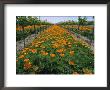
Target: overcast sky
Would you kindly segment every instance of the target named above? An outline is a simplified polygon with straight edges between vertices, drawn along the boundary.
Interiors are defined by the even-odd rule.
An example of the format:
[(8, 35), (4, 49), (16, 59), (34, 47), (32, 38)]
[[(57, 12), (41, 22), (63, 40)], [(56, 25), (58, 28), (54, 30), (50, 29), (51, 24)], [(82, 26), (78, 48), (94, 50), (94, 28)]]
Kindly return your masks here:
[[(73, 20), (74, 21), (78, 21), (78, 17), (76, 16), (40, 16), (37, 18), (41, 18), (39, 19), (44, 21), (45, 19), (47, 22), (56, 23), (63, 21)], [(86, 16), (87, 20), (89, 21), (93, 21), (93, 17), (91, 16)], [(83, 18), (83, 17), (82, 16), (82, 18)]]

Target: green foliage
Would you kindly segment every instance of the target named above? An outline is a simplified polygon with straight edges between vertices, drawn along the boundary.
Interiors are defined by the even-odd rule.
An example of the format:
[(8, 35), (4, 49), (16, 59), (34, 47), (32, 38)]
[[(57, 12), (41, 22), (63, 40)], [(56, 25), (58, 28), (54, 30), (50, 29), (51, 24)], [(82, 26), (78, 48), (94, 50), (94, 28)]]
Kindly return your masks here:
[(39, 23), (38, 18), (36, 17), (28, 16), (27, 20), (28, 20), (29, 25), (34, 25), (38, 23)]
[[(69, 51), (68, 49), (64, 54), (66, 55), (64, 57), (60, 57), (58, 53), (57, 52), (55, 53), (56, 49), (51, 48), (53, 47), (49, 47), (48, 46), (50, 42), (48, 41), (46, 42), (45, 42), (42, 44), (46, 47), (48, 47), (45, 51), (47, 51), (49, 55), (50, 54), (54, 52), (56, 55), (54, 58), (51, 58), (51, 57), (47, 55), (48, 56), (44, 56), (39, 53), (32, 54), (34, 53), (29, 52), (25, 57), (30, 59), (33, 65), (30, 70), (25, 70), (23, 66), (24, 65), (23, 60), (24, 59), (19, 60), (19, 62), (17, 64), (17, 73), (20, 74), (25, 74), (25, 73), (29, 74), (33, 73), (38, 74), (74, 74), (72, 73), (76, 72), (80, 74), (84, 74), (83, 69), (85, 68), (89, 69), (90, 72), (90, 69), (92, 74), (94, 71), (94, 56), (89, 48), (83, 45), (79, 42), (75, 43), (72, 45), (72, 49), (70, 49), (75, 51), (75, 52), (74, 56), (70, 56)], [(69, 61), (73, 61), (75, 64), (70, 66)], [(43, 49), (39, 47), (39, 48), (36, 49), (39, 51), (40, 51)], [(19, 56), (19, 52), (18, 55), (16, 56)], [(36, 47), (31, 47), (34, 48)]]
[[(88, 30), (82, 31), (75, 28), (73, 28), (67, 27), (66, 29), (67, 29), (73, 32), (73, 33), (80, 34), (82, 36), (86, 37), (90, 40), (93, 41), (94, 39), (94, 30)], [(63, 27), (65, 28), (65, 26)]]
[[(16, 66), (16, 73), (19, 74), (72, 74), (77, 72), (79, 74), (92, 73), (93, 75), (94, 71), (94, 55), (92, 51), (89, 49), (91, 48), (74, 39), (73, 40), (73, 36), (67, 35), (67, 33), (63, 33), (65, 34), (62, 34), (67, 41), (66, 44), (59, 48), (63, 48), (67, 50), (64, 53), (63, 51), (64, 56), (61, 56), (61, 54), (63, 54), (56, 51), (60, 49), (58, 48), (53, 48), (52, 43), (52, 41), (55, 41), (54, 38), (50, 38), (47, 40), (41, 43), (41, 42), (37, 44), (36, 41), (34, 46), (31, 44), (22, 50), (18, 52), (17, 53), (16, 57), (17, 61)], [(17, 31), (16, 34), (17, 41), (24, 39), (29, 35), (34, 34), (32, 33), (40, 32), (47, 28), (51, 25), (51, 24), (45, 21), (41, 21), (36, 17), (26, 16), (28, 17), (20, 16), (16, 16), (17, 24), (21, 25), (22, 27), (30, 25), (30, 26), (35, 25), (46, 25), (45, 27), (35, 28), (34, 26), (34, 29), (29, 29), (22, 31)], [(80, 31), (77, 29), (71, 28), (67, 29), (70, 30), (83, 36), (85, 36), (92, 40), (93, 40), (94, 32), (92, 31)], [(83, 19), (79, 17), (79, 22), (70, 21), (66, 22), (62, 22), (58, 24), (61, 25), (65, 25), (63, 26), (77, 24), (83, 25), (87, 24), (87, 22), (86, 18), (83, 18)], [(44, 34), (44, 37), (42, 38), (40, 37), (39, 39), (47, 39)], [(74, 51), (74, 54), (72, 55), (71, 56), (70, 51)], [(47, 54), (46, 56), (45, 52), (43, 55), (41, 51), (45, 51)], [(52, 57), (51, 54), (55, 54), (55, 57)], [(29, 59), (29, 61), (24, 60), (26, 59)], [(68, 44), (67, 43), (70, 42), (70, 45)], [(25, 51), (23, 53), (23, 50), (27, 50)], [(31, 68), (28, 69), (28, 67), (29, 67)], [(57, 29), (58, 31), (58, 26)], [(38, 42), (37, 38), (36, 39)], [(27, 67), (27, 69), (25, 68), (26, 67)], [(26, 66), (24, 65), (28, 65)], [(44, 47), (41, 47), (42, 46)], [(35, 51), (37, 52), (34, 52)]]
[(49, 27), (50, 26), (45, 26), (41, 27), (33, 29), (25, 29), (24, 31), (20, 30), (21, 31), (16, 31), (16, 41), (22, 40), (26, 38), (28, 36), (32, 34), (36, 34), (36, 33), (40, 32)]
[(57, 24), (59, 25), (77, 25), (78, 23), (79, 22), (71, 21), (67, 21), (65, 22), (61, 22)]
[[(18, 31), (17, 29), (16, 34), (16, 39), (17, 41), (25, 39), (26, 37), (32, 34), (35, 34), (42, 31), (44, 29), (45, 29), (51, 25), (52, 24), (46, 21), (44, 21), (38, 20), (38, 17), (32, 16), (16, 16), (16, 27), (18, 28), (20, 25), (22, 28), (22, 29)], [(29, 26), (31, 26), (34, 25), (34, 29), (24, 29), (24, 27)], [(35, 29), (35, 25), (47, 25), (42, 27), (36, 28)]]
[(78, 21), (79, 25), (86, 25), (87, 23), (87, 18), (86, 17), (82, 18), (79, 16)]
[(26, 16), (16, 16), (16, 24), (18, 24), (22, 26), (23, 26), (23, 27), (28, 25), (28, 21)]

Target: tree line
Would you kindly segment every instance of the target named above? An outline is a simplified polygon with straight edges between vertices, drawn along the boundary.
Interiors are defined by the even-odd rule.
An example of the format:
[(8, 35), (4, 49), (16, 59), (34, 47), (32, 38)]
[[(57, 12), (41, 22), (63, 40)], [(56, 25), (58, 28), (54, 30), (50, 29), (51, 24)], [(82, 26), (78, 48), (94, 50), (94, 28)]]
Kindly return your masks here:
[[(78, 16), (78, 21), (70, 20), (58, 23), (58, 24), (63, 25), (80, 25), (78, 26), (83, 25), (94, 25), (94, 21), (89, 21), (88, 21), (86, 16), (85, 15), (83, 19), (81, 16)], [(94, 16), (92, 16), (93, 20), (94, 20)]]
[[(23, 39), (24, 40), (24, 47), (25, 47), (25, 38), (29, 35), (31, 35), (31, 34), (36, 33), (37, 34), (37, 32), (40, 32), (42, 28), (41, 25), (45, 25), (45, 26), (48, 26), (52, 24), (46, 21), (41, 21), (39, 18), (41, 17), (36, 17), (36, 16), (16, 16), (16, 29), (17, 27), (21, 27), (22, 30), (19, 31), (16, 31), (16, 41), (22, 40)], [(25, 30), (25, 28), (26, 26), (33, 26), (34, 27), (34, 30)], [(36, 25), (40, 27), (37, 29), (37, 28), (35, 28)], [(39, 29), (39, 30), (38, 30)]]

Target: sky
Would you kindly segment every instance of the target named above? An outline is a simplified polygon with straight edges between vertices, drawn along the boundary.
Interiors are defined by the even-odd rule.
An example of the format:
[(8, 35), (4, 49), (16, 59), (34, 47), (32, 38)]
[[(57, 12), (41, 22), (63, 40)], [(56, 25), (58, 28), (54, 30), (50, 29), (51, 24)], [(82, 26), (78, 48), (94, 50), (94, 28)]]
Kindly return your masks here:
[[(45, 21), (52, 23), (55, 23), (53, 24), (63, 21), (68, 21), (69, 20), (78, 21), (78, 17), (76, 16), (38, 16), (39, 19)], [(93, 17), (91, 16), (86, 16), (87, 20), (89, 21), (93, 21)], [(82, 17), (83, 19), (83, 16)]]

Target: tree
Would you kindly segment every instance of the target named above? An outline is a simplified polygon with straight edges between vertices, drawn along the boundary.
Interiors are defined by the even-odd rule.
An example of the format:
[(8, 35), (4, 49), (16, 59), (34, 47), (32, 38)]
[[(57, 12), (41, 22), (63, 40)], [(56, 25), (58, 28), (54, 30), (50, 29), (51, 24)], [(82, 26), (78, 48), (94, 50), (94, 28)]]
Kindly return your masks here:
[(37, 31), (35, 27), (36, 23), (37, 25), (38, 23), (39, 22), (37, 17), (28, 16), (28, 21), (30, 25), (34, 25), (34, 30), (37, 34)]
[(78, 16), (78, 31), (79, 29), (80, 25), (80, 21), (81, 17), (80, 19), (81, 16)]
[(86, 16), (83, 18), (80, 17), (82, 16), (78, 16), (78, 31), (81, 24), (82, 25), (86, 25), (87, 24), (87, 20)]

